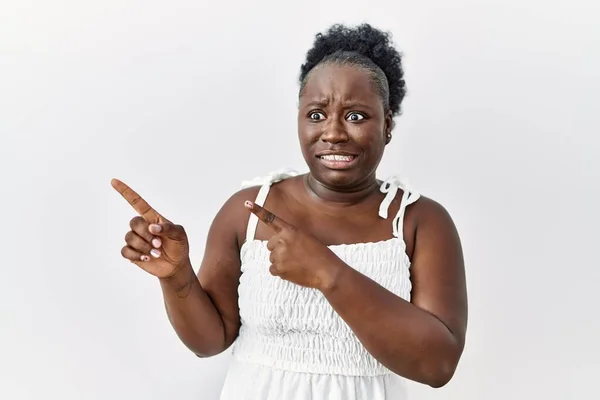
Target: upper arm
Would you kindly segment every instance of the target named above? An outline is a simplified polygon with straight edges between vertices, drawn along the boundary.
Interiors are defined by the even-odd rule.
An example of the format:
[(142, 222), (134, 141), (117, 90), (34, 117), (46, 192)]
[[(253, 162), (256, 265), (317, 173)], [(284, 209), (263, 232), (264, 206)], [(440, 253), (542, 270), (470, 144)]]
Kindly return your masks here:
[(414, 205), (419, 205), (411, 266), (411, 278), (413, 287), (411, 302), (418, 307), (432, 314), (444, 324), (452, 334), (461, 350), (464, 346), (467, 325), (468, 307), (465, 272), (462, 247), (456, 227), (447, 211), (439, 204), (429, 198), (423, 198)]
[(211, 299), (221, 318), (223, 324), (225, 337), (225, 348), (229, 347), (238, 335), (240, 324), (238, 301), (238, 286), (241, 273), (240, 246), (239, 239), (245, 231), (249, 214), (244, 205), (244, 200), (255, 199), (258, 188), (248, 188), (240, 191), (231, 196), (222, 207), (215, 217), (208, 232), (204, 255), (198, 274), (201, 286)]

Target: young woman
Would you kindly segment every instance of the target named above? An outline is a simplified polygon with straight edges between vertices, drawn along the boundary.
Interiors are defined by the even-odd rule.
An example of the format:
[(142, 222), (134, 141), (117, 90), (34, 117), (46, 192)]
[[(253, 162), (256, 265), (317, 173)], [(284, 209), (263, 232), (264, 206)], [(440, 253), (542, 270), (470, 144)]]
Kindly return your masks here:
[(382, 182), (375, 175), (385, 149), (393, 137), (394, 117), (398, 115), (405, 92), (401, 57), (392, 44), (389, 35), (365, 24), (355, 27), (336, 25), (317, 37), (301, 68), (298, 117), (299, 144), (309, 170), (305, 175), (284, 169), (251, 183), (230, 197), (216, 216), (208, 234), (205, 255), (197, 275), (190, 262), (187, 238), (183, 227), (167, 220), (124, 183), (114, 179), (112, 184), (140, 214), (131, 220), (122, 255), (159, 279), (171, 323), (184, 344), (199, 357), (211, 357), (233, 346), (234, 359), (222, 390), (222, 399), (332, 399), (405, 399), (405, 378), (436, 387), (444, 386), (453, 375), (463, 351), (467, 324), (467, 298), (461, 242), (450, 216), (440, 204), (418, 193), (393, 176)]

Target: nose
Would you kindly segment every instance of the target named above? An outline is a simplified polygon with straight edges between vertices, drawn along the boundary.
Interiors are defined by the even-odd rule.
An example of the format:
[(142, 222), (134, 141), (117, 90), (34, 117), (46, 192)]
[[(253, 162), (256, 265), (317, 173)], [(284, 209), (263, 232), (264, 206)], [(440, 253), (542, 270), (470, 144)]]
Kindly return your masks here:
[(349, 136), (345, 128), (343, 123), (341, 123), (335, 119), (332, 119), (330, 123), (324, 126), (324, 130), (321, 135), (321, 140), (325, 142), (334, 144), (348, 142), (349, 140)]

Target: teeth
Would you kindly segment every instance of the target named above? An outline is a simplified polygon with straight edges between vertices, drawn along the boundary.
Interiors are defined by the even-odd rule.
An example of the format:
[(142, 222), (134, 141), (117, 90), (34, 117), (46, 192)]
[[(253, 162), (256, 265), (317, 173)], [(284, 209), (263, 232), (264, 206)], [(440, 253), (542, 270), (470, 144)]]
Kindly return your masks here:
[(354, 156), (338, 155), (325, 155), (321, 157), (322, 159), (332, 161), (352, 161), (353, 157)]

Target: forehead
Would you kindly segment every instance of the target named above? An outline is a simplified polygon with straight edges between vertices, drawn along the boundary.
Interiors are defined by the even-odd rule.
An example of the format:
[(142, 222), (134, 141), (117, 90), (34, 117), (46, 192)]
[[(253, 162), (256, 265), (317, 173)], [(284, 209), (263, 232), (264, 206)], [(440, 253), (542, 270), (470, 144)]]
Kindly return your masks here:
[(318, 66), (309, 74), (301, 97), (301, 101), (323, 100), (334, 100), (347, 101), (352, 100), (368, 103), (381, 101), (380, 97), (373, 84), (371, 73), (364, 68), (355, 66), (332, 64)]

